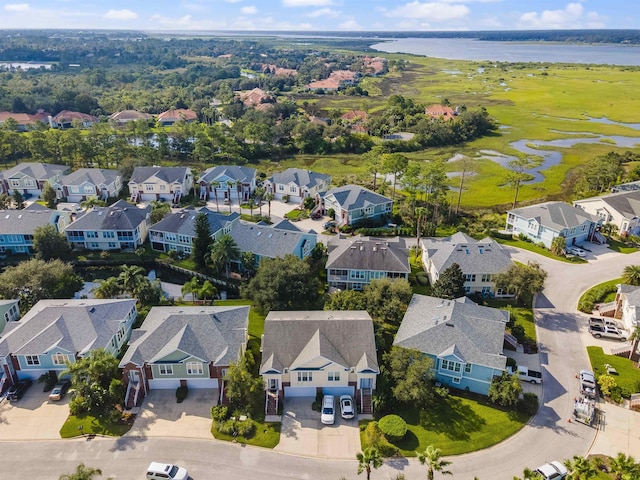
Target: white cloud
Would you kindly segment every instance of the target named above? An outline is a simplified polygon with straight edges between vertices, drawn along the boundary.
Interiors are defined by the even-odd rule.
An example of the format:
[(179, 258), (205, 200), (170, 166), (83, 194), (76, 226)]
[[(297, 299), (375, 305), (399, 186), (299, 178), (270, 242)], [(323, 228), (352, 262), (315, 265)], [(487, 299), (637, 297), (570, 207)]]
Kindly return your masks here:
[(105, 18), (113, 20), (130, 20), (138, 18), (138, 14), (130, 10), (126, 9), (119, 10), (111, 9), (104, 16)]
[(360, 30), (363, 28), (354, 20), (349, 20), (345, 22), (344, 22), (339, 25), (339, 28), (345, 30)]
[(439, 21), (457, 19), (467, 16), (469, 13), (469, 9), (466, 5), (450, 3), (446, 0), (445, 1), (429, 2), (422, 3), (418, 1), (414, 1), (398, 7), (392, 10), (387, 11), (386, 15), (392, 17), (423, 19), (434, 21)]
[(237, 3), (243, 0), (224, 0), (228, 3)]
[(30, 5), (25, 3), (21, 4), (7, 4), (4, 6), (4, 10), (11, 12), (25, 12), (30, 10)]
[(283, 6), (288, 7), (311, 7), (328, 6), (333, 4), (332, 0), (282, 0)]
[(252, 15), (257, 13), (257, 8), (254, 6), (246, 6), (241, 8), (241, 13), (247, 15)]
[(330, 8), (323, 8), (314, 11), (306, 15), (311, 18), (326, 17), (335, 18), (341, 15), (342, 12), (334, 10)]
[(586, 26), (591, 28), (603, 26), (605, 18), (596, 12), (585, 12), (583, 4), (574, 2), (566, 5), (564, 9), (550, 10), (544, 10), (541, 12), (527, 12), (520, 16), (518, 27), (527, 28), (543, 28), (547, 29), (570, 28), (583, 28)]

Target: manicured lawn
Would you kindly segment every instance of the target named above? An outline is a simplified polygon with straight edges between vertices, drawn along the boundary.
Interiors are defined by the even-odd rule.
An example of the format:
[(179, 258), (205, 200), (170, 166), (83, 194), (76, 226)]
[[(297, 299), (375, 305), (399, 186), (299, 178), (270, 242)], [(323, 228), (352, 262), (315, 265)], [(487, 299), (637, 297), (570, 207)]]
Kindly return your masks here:
[[(611, 280), (596, 285), (582, 294), (579, 300), (579, 304), (588, 296), (590, 295), (592, 291), (600, 289), (604, 291), (613, 289), (616, 289), (616, 285), (622, 283), (622, 278), (619, 278)], [(604, 297), (598, 298), (594, 298), (594, 303), (605, 303), (610, 302), (615, 300), (616, 292), (615, 290), (613, 292), (609, 291)]]
[(638, 248), (631, 246), (629, 246), (619, 241), (609, 237), (607, 237), (607, 243), (609, 244), (609, 248), (613, 251), (620, 253), (627, 254), (637, 252)]
[[(429, 445), (437, 446), (445, 456), (462, 454), (486, 448), (501, 442), (521, 429), (529, 419), (529, 416), (496, 408), (489, 404), (487, 400), (474, 396), (451, 396), (439, 406), (422, 412), (412, 408), (397, 409), (394, 413), (401, 416), (407, 423), (409, 429), (404, 439), (396, 444), (403, 456), (416, 456), (416, 451), (422, 451)], [(367, 448), (366, 440), (361, 433), (362, 449)]]
[[(61, 438), (69, 438), (84, 435), (97, 434), (111, 436), (121, 436), (130, 430), (131, 425), (125, 424), (114, 424), (103, 418), (95, 417), (89, 415), (79, 416), (70, 415), (67, 420), (63, 425), (60, 431)], [(79, 429), (82, 425), (82, 430)]]
[[(273, 422), (275, 423), (267, 422), (263, 423), (253, 420), (256, 425), (254, 433), (251, 437), (247, 438), (240, 436), (236, 436), (237, 443), (252, 445), (267, 448), (274, 448), (279, 443), (280, 435), (280, 422)], [(212, 426), (212, 434), (217, 440), (233, 441), (233, 436), (218, 432), (214, 426)]]
[(306, 212), (307, 211), (300, 209), (294, 209), (289, 212), (285, 214), (285, 217), (290, 220), (294, 221), (298, 220), (302, 217), (303, 219)]
[(589, 346), (587, 349), (593, 371), (597, 379), (601, 375), (606, 373), (605, 364), (609, 364), (617, 370), (618, 375), (614, 377), (618, 386), (621, 388), (623, 396), (628, 398), (631, 393), (636, 393), (640, 391), (640, 369), (631, 361), (625, 358), (613, 355), (608, 355), (604, 353), (602, 347), (594, 346)]
[(495, 238), (496, 241), (504, 245), (525, 249), (549, 258), (560, 261), (570, 263), (587, 263), (587, 261), (578, 257), (573, 257), (569, 258), (556, 255), (547, 249), (536, 245), (532, 243), (523, 241), (518, 239), (507, 239)]

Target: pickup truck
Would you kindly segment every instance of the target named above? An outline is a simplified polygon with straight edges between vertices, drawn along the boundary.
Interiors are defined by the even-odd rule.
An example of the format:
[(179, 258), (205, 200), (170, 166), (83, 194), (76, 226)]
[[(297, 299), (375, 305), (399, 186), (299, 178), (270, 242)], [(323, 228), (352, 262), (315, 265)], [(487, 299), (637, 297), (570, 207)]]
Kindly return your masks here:
[(621, 326), (619, 322), (612, 318), (604, 317), (589, 317), (589, 326), (609, 326), (617, 328)]
[(594, 375), (591, 371), (584, 369), (580, 371), (578, 376), (580, 385), (580, 393), (585, 396), (592, 399), (596, 397), (596, 383)]
[(541, 372), (529, 369), (523, 366), (518, 366), (515, 372), (511, 366), (508, 370), (510, 374), (514, 374), (518, 375), (519, 380), (523, 381), (527, 381), (533, 384), (539, 383), (538, 384), (542, 383), (542, 376)]
[(597, 325), (593, 324), (589, 326), (589, 333), (596, 338), (600, 338), (602, 337), (615, 339), (621, 341), (626, 341), (628, 337), (625, 331), (613, 326), (605, 325)]

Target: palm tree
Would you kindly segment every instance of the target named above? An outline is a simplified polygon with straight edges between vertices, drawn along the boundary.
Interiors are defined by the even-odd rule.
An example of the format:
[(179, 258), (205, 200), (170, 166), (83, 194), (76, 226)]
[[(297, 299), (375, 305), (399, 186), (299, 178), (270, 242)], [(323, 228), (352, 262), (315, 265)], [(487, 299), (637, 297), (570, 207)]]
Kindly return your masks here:
[(451, 464), (451, 462), (441, 459), (441, 450), (430, 445), (422, 452), (416, 452), (419, 460), (422, 465), (427, 465), (427, 476), (428, 480), (434, 480), (434, 471), (438, 471), (445, 475), (451, 475), (453, 473), (443, 468)]
[(569, 472), (566, 478), (570, 480), (587, 480), (596, 476), (597, 476), (597, 471), (594, 465), (587, 459), (581, 456), (574, 455), (571, 460), (565, 460), (564, 465), (568, 468)]
[(253, 220), (253, 209), (255, 208), (256, 204), (256, 203), (253, 198), (249, 198), (248, 202), (250, 211), (250, 216)]
[(379, 451), (374, 447), (369, 447), (362, 452), (356, 453), (356, 458), (358, 461), (358, 467), (357, 471), (358, 475), (365, 471), (367, 476), (367, 480), (370, 480), (371, 469), (377, 469), (383, 464), (383, 460), (381, 456)]
[[(76, 468), (75, 472), (71, 474), (64, 474), (59, 476), (59, 480), (92, 480), (97, 475), (102, 475), (102, 471), (100, 469), (86, 466), (81, 462)], [(106, 480), (109, 480), (113, 477), (108, 477), (110, 478)]]
[(192, 300), (194, 304), (197, 298), (197, 294), (199, 291), (200, 286), (197, 277), (194, 276), (181, 287), (181, 292), (184, 298), (187, 294), (192, 294)]
[(109, 277), (103, 281), (96, 287), (91, 290), (96, 298), (103, 299), (108, 299), (117, 298), (122, 292), (122, 288), (118, 278), (116, 277)]
[(217, 211), (219, 214), (219, 206), (217, 194), (217, 189), (220, 188), (220, 182), (218, 181), (212, 181), (211, 183), (211, 187), (213, 191), (216, 204)]
[(205, 302), (207, 298), (211, 298), (213, 303), (213, 299), (217, 292), (217, 288), (208, 280), (205, 280), (203, 284), (198, 291), (199, 295)]
[(264, 197), (268, 204), (268, 214), (270, 220), (271, 218), (271, 202), (275, 199), (274, 194), (270, 193), (266, 193)]
[(259, 213), (261, 219), (262, 217), (262, 201), (265, 195), (265, 191), (263, 187), (257, 187), (254, 192), (254, 197), (256, 198), (259, 209)]
[(122, 290), (127, 292), (134, 296), (143, 282), (145, 275), (145, 271), (143, 267), (132, 265), (123, 265), (122, 270), (118, 277), (120, 283), (122, 287)]
[(212, 244), (210, 248), (209, 255), (210, 264), (213, 266), (214, 270), (218, 271), (225, 267), (226, 277), (229, 278), (229, 266), (231, 261), (236, 261), (241, 259), (241, 252), (232, 237), (228, 235), (222, 235), (219, 239)]
[(632, 346), (629, 355), (629, 359), (631, 360), (638, 347), (638, 343), (640, 342), (640, 325), (636, 325), (633, 330), (630, 337), (629, 338), (632, 342)]
[(92, 196), (88, 197), (80, 203), (81, 207), (86, 210), (90, 209), (94, 207), (103, 207), (105, 206), (105, 202), (101, 200), (96, 196)]
[(623, 271), (622, 276), (623, 283), (630, 285), (636, 286), (640, 286), (640, 265), (629, 265), (624, 267)]
[(636, 478), (640, 477), (640, 464), (636, 463), (636, 459), (621, 452), (616, 455), (616, 457), (611, 459), (609, 463), (611, 472), (615, 474), (614, 480), (624, 480), (627, 478)]
[(424, 207), (417, 207), (415, 210), (417, 229), (417, 240), (416, 245), (419, 250), (420, 248), (420, 240), (422, 224), (422, 221), (428, 210)]

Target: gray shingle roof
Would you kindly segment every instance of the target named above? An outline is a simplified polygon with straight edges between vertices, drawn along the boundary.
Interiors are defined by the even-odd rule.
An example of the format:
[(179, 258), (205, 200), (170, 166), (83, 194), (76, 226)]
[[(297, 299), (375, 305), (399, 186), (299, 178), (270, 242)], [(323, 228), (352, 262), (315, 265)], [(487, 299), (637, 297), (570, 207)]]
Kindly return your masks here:
[(619, 284), (619, 292), (625, 294), (626, 297), (629, 304), (633, 306), (640, 306), (640, 287), (623, 284)]
[(208, 183), (215, 181), (223, 177), (228, 177), (236, 181), (250, 183), (256, 178), (256, 169), (250, 167), (231, 165), (220, 165), (218, 166), (209, 168), (203, 172), (198, 181)]
[(390, 239), (380, 239), (360, 236), (352, 237), (345, 237), (340, 235), (331, 239), (328, 245), (329, 256), (325, 268), (391, 272), (410, 273), (409, 258), (409, 253), (404, 240), (398, 237)]
[(203, 213), (207, 216), (210, 227), (210, 231), (212, 235), (223, 229), (228, 222), (232, 222), (241, 216), (236, 212), (227, 215), (213, 211), (205, 207), (194, 209), (188, 208), (176, 213), (170, 213), (157, 223), (148, 228), (154, 231), (192, 236), (195, 234), (195, 219), (198, 214)]
[(640, 190), (636, 190), (632, 191), (616, 193), (601, 197), (602, 201), (616, 211), (621, 213), (624, 217), (629, 218), (640, 216)]
[(97, 186), (102, 185), (108, 185), (115, 182), (117, 178), (120, 174), (119, 171), (110, 169), (88, 168), (82, 168), (60, 178), (60, 183), (65, 186), (69, 186), (80, 185), (86, 182)]
[(477, 305), (465, 298), (454, 300), (445, 300), (438, 298), (414, 294), (412, 299), (394, 340), (394, 345), (414, 349), (435, 356), (444, 356), (454, 352), (464, 362), (504, 370), (506, 363), (506, 357), (502, 355), (505, 327), (510, 315), (507, 311)]
[(576, 227), (582, 225), (586, 220), (598, 223), (598, 218), (590, 214), (579, 208), (564, 202), (546, 202), (540, 204), (509, 210), (508, 213), (512, 213), (520, 217), (527, 219), (535, 219), (542, 225), (556, 231), (560, 231), (564, 229)]
[(127, 315), (135, 305), (136, 299), (105, 300), (91, 299), (74, 300), (62, 299), (41, 300), (18, 322), (10, 322), (5, 329), (0, 340), (0, 357), (10, 354), (21, 355), (36, 355), (45, 353), (55, 346), (75, 354), (84, 354), (94, 349), (107, 347), (112, 338), (121, 326)]
[(33, 204), (22, 210), (0, 210), (0, 234), (12, 234), (23, 235), (27, 234), (32, 235), (38, 227), (43, 226), (48, 224), (52, 224), (52, 216), (61, 214), (61, 212), (56, 212), (34, 202)]
[(494, 274), (508, 269), (512, 264), (509, 254), (499, 243), (488, 237), (478, 241), (460, 231), (451, 236), (443, 238), (426, 238), (421, 240), (421, 246), (428, 252), (428, 256), (437, 270), (441, 272), (455, 263), (459, 265), (464, 273)]
[(130, 345), (120, 363), (121, 368), (131, 362), (138, 366), (159, 361), (177, 351), (184, 353), (184, 358), (195, 357), (207, 363), (211, 362), (217, 366), (226, 366), (233, 362), (237, 362), (246, 346), (249, 310), (249, 306), (198, 306), (196, 307), (153, 307), (135, 336), (131, 338)]
[(288, 254), (293, 254), (299, 243), (306, 237), (311, 241), (311, 236), (307, 233), (285, 229), (274, 228), (273, 226), (263, 226), (247, 222), (239, 221), (232, 229), (230, 233), (231, 236), (240, 250), (244, 252), (252, 252), (257, 255), (262, 257), (273, 258), (283, 257)]
[(135, 230), (142, 223), (146, 220), (147, 216), (151, 211), (151, 206), (140, 208), (123, 200), (119, 200), (109, 207), (95, 207), (80, 216), (73, 222), (66, 227), (66, 230), (121, 230), (126, 231)]
[(301, 187), (312, 188), (323, 182), (329, 181), (332, 176), (308, 170), (296, 168), (290, 168), (282, 172), (274, 173), (272, 177), (268, 180), (275, 184), (286, 184), (293, 183)]
[(335, 188), (334, 188), (325, 193), (325, 198), (330, 195), (333, 195), (342, 209), (349, 211), (362, 208), (389, 203), (392, 201), (391, 199), (360, 186), (354, 185), (347, 185)]
[(69, 167), (65, 165), (60, 165), (43, 163), (23, 162), (7, 170), (0, 173), (3, 179), (7, 179), (18, 176), (19, 177), (26, 175), (38, 180), (47, 180), (63, 172), (67, 171)]
[(130, 182), (136, 184), (143, 183), (153, 177), (155, 177), (168, 183), (183, 183), (189, 172), (189, 167), (135, 167), (131, 177)]
[(375, 372), (379, 372), (377, 361), (375, 340), (372, 320), (367, 311), (273, 311), (266, 316), (264, 334), (262, 342), (263, 362), (260, 369), (261, 374), (271, 370), (282, 372), (283, 368), (304, 368), (306, 364), (318, 358), (324, 358), (347, 368), (358, 367), (357, 371), (369, 370)]
[(278, 223), (273, 225), (273, 228), (287, 230), (297, 232), (301, 232), (302, 230), (297, 227), (287, 219), (284, 219), (279, 222)]

